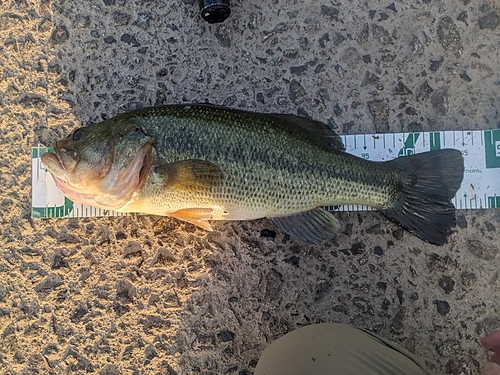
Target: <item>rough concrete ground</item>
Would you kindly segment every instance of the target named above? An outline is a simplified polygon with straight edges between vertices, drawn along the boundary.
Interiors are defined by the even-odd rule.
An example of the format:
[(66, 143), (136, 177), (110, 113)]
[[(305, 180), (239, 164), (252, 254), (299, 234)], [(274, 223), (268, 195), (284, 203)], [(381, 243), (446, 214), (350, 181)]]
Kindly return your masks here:
[(222, 25), (209, 25), (199, 18), (197, 3), (187, 0), (0, 0), (0, 185), (0, 366), (2, 374), (251, 374), (266, 344), (299, 326), (320, 322), (345, 322), (366, 328), (397, 342), (422, 357), (437, 374), (477, 374), (488, 358), (477, 342), (480, 335), (500, 327), (499, 257), (500, 215), (497, 211), (459, 211), (457, 230), (446, 247), (428, 245), (373, 212), (339, 214), (345, 230), (336, 240), (321, 246), (301, 246), (277, 230), (269, 221), (215, 223), (216, 232), (208, 233), (169, 218), (144, 217), (56, 220), (30, 219), (31, 164), (29, 148), (39, 143), (50, 144), (76, 127), (99, 121), (132, 108), (170, 103), (209, 102), (258, 111), (293, 113), (327, 122), (340, 133), (462, 129), (490, 129), (499, 127), (500, 81), (500, 6), (493, 0), (332, 1), (234, 0), (231, 17)]

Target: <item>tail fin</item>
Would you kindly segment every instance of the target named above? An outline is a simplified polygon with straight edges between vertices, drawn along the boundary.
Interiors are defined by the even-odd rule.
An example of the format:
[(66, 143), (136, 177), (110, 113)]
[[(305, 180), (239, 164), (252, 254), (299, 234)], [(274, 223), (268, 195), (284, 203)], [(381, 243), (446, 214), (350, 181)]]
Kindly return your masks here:
[(387, 217), (424, 240), (433, 244), (440, 245), (447, 243), (447, 238), (456, 222), (454, 205), (450, 202), (460, 187), (464, 172), (464, 162), (460, 151), (452, 149), (443, 149), (399, 158), (386, 162), (400, 173), (401, 179), (401, 194), (391, 207), (382, 209), (381, 212)]

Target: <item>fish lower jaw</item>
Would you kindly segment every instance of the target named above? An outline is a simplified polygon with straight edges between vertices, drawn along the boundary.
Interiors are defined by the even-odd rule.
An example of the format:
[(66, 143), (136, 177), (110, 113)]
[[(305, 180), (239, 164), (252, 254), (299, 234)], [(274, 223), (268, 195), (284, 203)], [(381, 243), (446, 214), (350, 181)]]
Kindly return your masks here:
[(52, 177), (57, 187), (64, 196), (74, 202), (88, 205), (107, 210), (117, 210), (125, 205), (130, 199), (130, 194), (117, 196), (113, 194), (102, 193), (93, 191), (94, 189), (88, 187), (71, 184), (65, 181), (65, 179), (56, 177), (53, 174)]

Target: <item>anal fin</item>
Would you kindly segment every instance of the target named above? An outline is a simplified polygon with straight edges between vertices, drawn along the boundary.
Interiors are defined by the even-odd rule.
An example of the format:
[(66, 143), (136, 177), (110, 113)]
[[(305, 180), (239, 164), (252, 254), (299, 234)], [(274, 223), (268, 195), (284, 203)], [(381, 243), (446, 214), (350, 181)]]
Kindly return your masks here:
[(333, 215), (322, 208), (318, 207), (318, 208), (308, 211), (286, 216), (276, 217), (270, 218), (275, 224), (277, 226), (286, 233), (299, 241), (308, 244), (319, 244), (331, 238), (340, 231), (341, 226), (338, 220)]
[(168, 216), (190, 223), (208, 231), (213, 231), (211, 226), (207, 220), (211, 219), (213, 215), (213, 208), (188, 208), (186, 209), (182, 209), (168, 214)]

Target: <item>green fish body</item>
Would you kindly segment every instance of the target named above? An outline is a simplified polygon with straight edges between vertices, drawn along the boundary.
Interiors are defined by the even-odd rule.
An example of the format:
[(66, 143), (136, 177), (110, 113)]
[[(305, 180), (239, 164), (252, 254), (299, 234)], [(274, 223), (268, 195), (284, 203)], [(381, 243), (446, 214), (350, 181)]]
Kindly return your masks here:
[(210, 105), (195, 104), (146, 108), (120, 115), (90, 127), (78, 129), (66, 139), (55, 144), (56, 155), (48, 156), (43, 161), (61, 189), (70, 199), (123, 212), (138, 212), (175, 217), (211, 230), (207, 220), (247, 220), (268, 217), (287, 233), (305, 243), (319, 243), (332, 237), (341, 227), (333, 215), (323, 210), (321, 206), (350, 204), (371, 206), (425, 240), (437, 244), (444, 244), (455, 222), (454, 208), (450, 201), (460, 186), (463, 176), (463, 158), (458, 150), (441, 150), (401, 158), (386, 162), (372, 162), (345, 153), (339, 137), (320, 122), (289, 115), (255, 113)]

